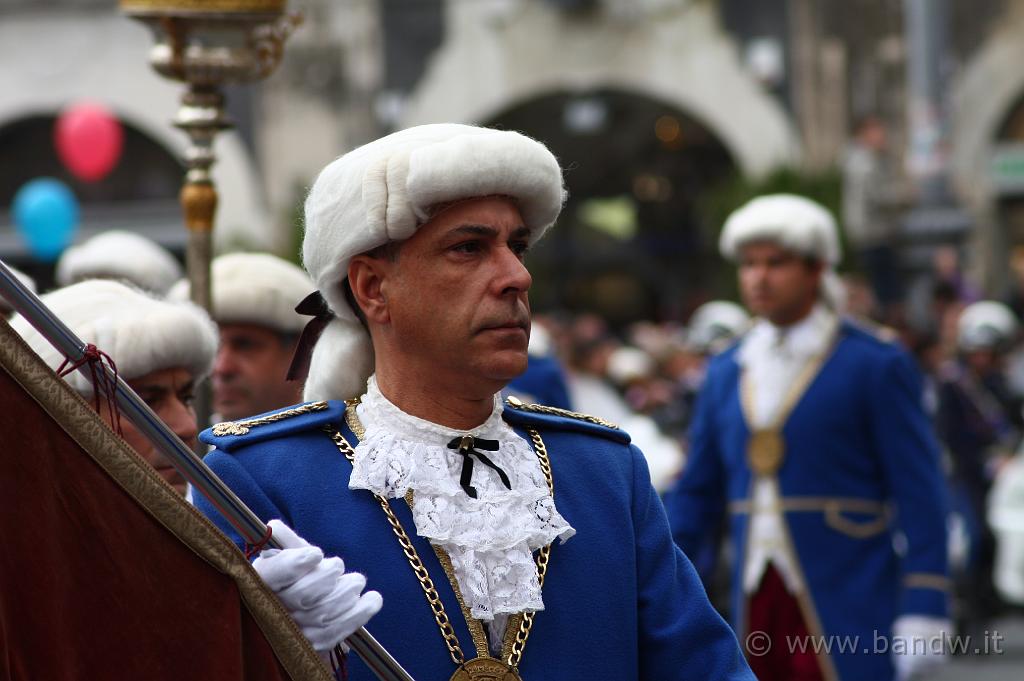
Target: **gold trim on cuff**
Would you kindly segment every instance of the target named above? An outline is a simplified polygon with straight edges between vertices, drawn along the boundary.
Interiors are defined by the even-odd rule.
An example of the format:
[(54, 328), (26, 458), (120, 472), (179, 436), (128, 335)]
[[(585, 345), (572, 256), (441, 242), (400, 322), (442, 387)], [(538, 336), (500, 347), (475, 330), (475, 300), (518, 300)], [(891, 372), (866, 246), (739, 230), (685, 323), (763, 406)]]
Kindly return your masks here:
[[(780, 497), (778, 504), (757, 510), (791, 512), (826, 512), (830, 511), (862, 513), (888, 513), (888, 506), (883, 502), (870, 499), (847, 497), (817, 496), (793, 496), (789, 497)], [(750, 513), (753, 509), (753, 503), (748, 499), (743, 499), (729, 502), (729, 512), (736, 514)]]
[(944, 575), (931, 573), (908, 573), (903, 580), (903, 586), (906, 588), (913, 588), (930, 589), (948, 592), (952, 591), (952, 581)]

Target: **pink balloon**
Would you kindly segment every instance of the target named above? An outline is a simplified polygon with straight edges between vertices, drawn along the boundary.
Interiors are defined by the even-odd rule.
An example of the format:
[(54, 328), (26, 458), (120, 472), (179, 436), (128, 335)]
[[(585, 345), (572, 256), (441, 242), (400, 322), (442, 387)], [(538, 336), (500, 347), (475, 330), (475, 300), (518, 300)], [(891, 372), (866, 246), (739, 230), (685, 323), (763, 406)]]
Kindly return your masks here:
[(55, 145), (61, 161), (75, 176), (84, 181), (97, 181), (106, 176), (117, 164), (123, 148), (123, 129), (117, 118), (101, 104), (82, 102), (73, 105), (63, 111), (57, 120), (54, 133)]

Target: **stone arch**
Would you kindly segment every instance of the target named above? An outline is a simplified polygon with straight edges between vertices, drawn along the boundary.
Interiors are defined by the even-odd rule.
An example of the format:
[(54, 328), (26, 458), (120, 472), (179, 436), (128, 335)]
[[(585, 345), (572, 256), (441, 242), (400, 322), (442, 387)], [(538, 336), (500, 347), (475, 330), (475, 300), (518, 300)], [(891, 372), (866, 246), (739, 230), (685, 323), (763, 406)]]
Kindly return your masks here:
[(1024, 70), (1019, 69), (1024, 60), (1024, 44), (1020, 39), (1020, 31), (1024, 29), (1024, 12), (1018, 12), (1015, 19), (990, 37), (967, 63), (953, 90), (952, 143), (950, 165), (954, 181), (961, 195), (976, 204), (987, 202), (991, 197), (993, 190), (988, 173), (988, 166), (1000, 127), (1024, 92)]
[(1019, 67), (1024, 61), (1024, 46), (1019, 37), (1024, 27), (1024, 6), (1014, 5), (1006, 18), (965, 64), (952, 89), (949, 170), (957, 194), (967, 205), (974, 221), (970, 239), (972, 247), (971, 269), (990, 291), (1003, 291), (1008, 281), (1007, 251), (1009, 247), (1003, 224), (997, 188), (991, 174), (991, 165), (1001, 127), (1024, 95), (1024, 72)]
[(666, 102), (639, 95), (632, 89), (589, 91), (584, 98), (572, 92), (548, 92), (526, 101), (518, 102), (481, 123), (501, 129), (514, 129), (544, 141), (565, 170), (564, 180), (568, 195), (556, 230), (533, 249), (530, 260), (534, 283), (531, 295), (537, 309), (569, 309), (594, 311), (617, 326), (641, 319), (681, 319), (714, 282), (718, 259), (713, 256), (717, 226), (707, 220), (709, 200), (737, 175), (737, 163), (720, 139), (699, 120)]
[(403, 126), (432, 122), (479, 122), (489, 120), (515, 102), (526, 101), (550, 91), (586, 92), (605, 89), (631, 91), (651, 99), (663, 101), (701, 121), (721, 139), (746, 175), (757, 176), (799, 160), (798, 139), (784, 108), (743, 69), (735, 44), (720, 28), (712, 3), (676, 3), (675, 8), (627, 23), (607, 15), (587, 20), (573, 19), (543, 3), (512, 3), (513, 10), (495, 12), (489, 3), (448, 2), (447, 7), (447, 39), (409, 99), (401, 122)]

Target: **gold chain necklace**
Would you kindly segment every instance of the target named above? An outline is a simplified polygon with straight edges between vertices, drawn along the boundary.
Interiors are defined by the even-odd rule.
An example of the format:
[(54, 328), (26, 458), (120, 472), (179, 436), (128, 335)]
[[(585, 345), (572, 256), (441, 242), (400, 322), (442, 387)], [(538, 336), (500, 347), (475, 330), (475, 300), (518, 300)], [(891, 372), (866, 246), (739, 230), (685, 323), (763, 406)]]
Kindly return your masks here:
[[(374, 493), (375, 498), (381, 506), (426, 597), (452, 660), (458, 667), (450, 681), (522, 681), (517, 671), (536, 613), (530, 611), (510, 617), (500, 660), (488, 655), (487, 644), (480, 621), (472, 617), (464, 603), (447, 554), (442, 547), (432, 545), (450, 581), (477, 648), (478, 657), (470, 660), (466, 659), (433, 581), (398, 518), (385, 497)], [(536, 429), (527, 429), (551, 494), (554, 495), (552, 470), (545, 445)], [(338, 449), (353, 464), (355, 451), (341, 433), (333, 427), (328, 427), (328, 432)], [(539, 585), (543, 584), (549, 561), (551, 544), (541, 548), (535, 558)], [(351, 430), (362, 440), (364, 432), (354, 410), (359, 400), (349, 400), (346, 409), (346, 420)], [(411, 490), (405, 497), (411, 508), (412, 496)]]

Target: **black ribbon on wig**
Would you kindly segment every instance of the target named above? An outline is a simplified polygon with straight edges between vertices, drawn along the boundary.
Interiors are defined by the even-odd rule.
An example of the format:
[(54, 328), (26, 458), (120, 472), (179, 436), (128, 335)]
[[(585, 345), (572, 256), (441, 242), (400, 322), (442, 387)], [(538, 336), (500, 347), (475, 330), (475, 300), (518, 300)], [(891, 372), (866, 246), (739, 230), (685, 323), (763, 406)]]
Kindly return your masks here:
[(305, 380), (309, 372), (313, 348), (326, 327), (334, 317), (321, 293), (317, 290), (307, 296), (295, 307), (295, 311), (301, 315), (313, 317), (302, 330), (289, 368), (285, 378), (290, 381)]

